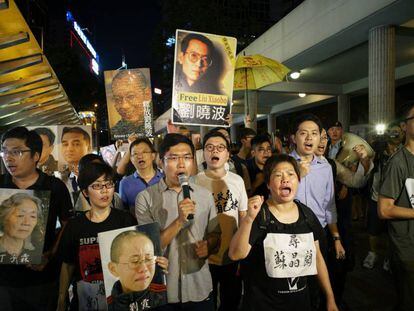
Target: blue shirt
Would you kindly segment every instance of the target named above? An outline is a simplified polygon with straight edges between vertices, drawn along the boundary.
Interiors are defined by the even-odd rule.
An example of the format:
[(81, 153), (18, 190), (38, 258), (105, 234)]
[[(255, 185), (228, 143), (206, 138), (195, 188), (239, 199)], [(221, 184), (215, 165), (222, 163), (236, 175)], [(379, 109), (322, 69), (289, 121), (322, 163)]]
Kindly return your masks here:
[(331, 159), (335, 159), (338, 153), (342, 146), (342, 140), (339, 140), (337, 143), (329, 146), (328, 155), (329, 158)]
[(148, 187), (157, 183), (161, 180), (164, 176), (163, 172), (157, 169), (156, 173), (152, 179), (147, 183), (144, 179), (140, 177), (137, 171), (133, 173), (133, 174), (123, 178), (120, 183), (119, 192), (122, 200), (125, 206), (128, 206), (129, 209), (134, 215), (135, 211), (135, 200), (137, 195)]
[[(314, 156), (310, 164), (310, 172), (304, 177), (302, 177), (298, 187), (296, 198), (311, 209), (317, 217), (323, 228), (328, 224), (332, 224), (337, 222), (337, 214), (335, 202), (334, 183), (332, 169), (328, 161)], [(300, 162), (300, 158), (295, 149), (290, 155)]]

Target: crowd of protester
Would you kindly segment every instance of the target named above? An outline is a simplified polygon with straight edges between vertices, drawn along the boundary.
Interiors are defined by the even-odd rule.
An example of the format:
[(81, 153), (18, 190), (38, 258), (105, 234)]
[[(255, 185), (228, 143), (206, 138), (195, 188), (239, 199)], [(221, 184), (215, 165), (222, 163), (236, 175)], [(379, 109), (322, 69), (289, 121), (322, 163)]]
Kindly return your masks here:
[[(382, 138), (372, 143), (376, 153), (372, 159), (363, 144), (353, 147), (357, 160), (351, 168), (336, 160), (342, 146), (343, 128), (340, 122), (323, 125), (317, 116), (310, 114), (298, 115), (291, 127), (289, 138), (294, 145), (286, 146), (266, 133), (258, 134), (248, 126), (239, 130), (238, 151), (232, 153), (230, 136), (226, 128), (214, 128), (204, 136), (197, 150), (191, 140), (178, 128), (167, 134), (156, 150), (152, 140), (134, 134), (128, 138), (129, 148), (116, 167), (111, 167), (98, 155), (89, 153), (86, 136), (79, 130), (65, 131), (67, 148), (76, 138), (79, 157), (72, 155), (70, 166), (56, 178), (50, 171), (44, 172), (38, 169), (45, 133), (17, 127), (4, 132), (1, 139), (1, 156), (7, 173), (0, 176), (1, 188), (49, 190), (51, 194), (42, 261), (39, 265), (0, 265), (0, 310), (81, 310), (94, 308), (84, 297), (93, 292), (98, 296), (97, 306), (106, 305), (100, 261), (98, 233), (115, 229), (158, 222), (163, 256), (157, 257), (157, 264), (166, 271), (168, 304), (154, 309), (164, 310), (347, 310), (343, 296), (347, 275), (354, 263), (352, 235), (353, 199), (359, 192), (368, 199), (367, 216), (369, 240), (369, 252), (363, 262), (365, 268), (372, 269), (379, 259), (378, 245), (389, 240), (384, 268), (391, 269), (399, 299), (398, 310), (414, 310), (414, 102), (408, 102), (399, 119)], [(94, 274), (85, 273), (81, 257), (98, 257)], [(182, 175), (188, 176), (189, 196), (182, 192)], [(0, 210), (2, 224), (9, 216), (10, 210)], [(0, 239), (0, 250), (7, 241), (3, 235)], [(119, 310), (130, 310), (120, 303)], [(141, 309), (153, 308), (150, 303)], [(55, 140), (49, 137), (48, 146)]]

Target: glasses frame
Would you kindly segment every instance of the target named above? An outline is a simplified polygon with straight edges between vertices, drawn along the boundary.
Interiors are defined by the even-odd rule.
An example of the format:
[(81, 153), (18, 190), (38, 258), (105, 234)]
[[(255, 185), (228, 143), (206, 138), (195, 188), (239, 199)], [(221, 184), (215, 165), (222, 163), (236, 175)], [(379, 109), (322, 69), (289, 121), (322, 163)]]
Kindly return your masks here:
[(107, 183), (103, 184), (99, 184), (97, 183), (89, 185), (93, 190), (103, 190), (105, 188), (106, 190), (113, 189), (115, 187), (115, 183), (112, 181), (108, 181)]
[[(212, 65), (213, 61), (209, 56), (201, 56), (201, 54), (191, 51), (193, 52), (187, 52), (183, 53), (188, 55), (188, 57), (189, 61), (194, 64), (195, 64), (200, 61), (201, 61), (201, 64), (206, 67), (210, 67)], [(192, 60), (190, 54), (191, 56), (191, 54), (196, 56), (198, 58), (194, 61)]]
[(178, 163), (180, 159), (184, 159), (182, 160), (186, 163), (190, 163), (189, 162), (194, 160), (194, 156), (193, 155), (189, 155), (179, 156), (173, 155), (171, 156), (165, 156), (163, 159), (168, 162), (177, 163)]
[(3, 158), (9, 156), (16, 158), (17, 157), (21, 158), (25, 152), (29, 152), (33, 151), (30, 149), (26, 149), (28, 150), (0, 150), (0, 157)]
[(149, 266), (147, 265), (151, 265), (155, 264), (157, 256), (152, 256), (151, 259), (143, 259), (131, 260), (127, 262), (117, 262), (117, 264), (128, 265), (128, 268), (132, 270), (137, 268), (143, 264)]
[(204, 149), (208, 151), (209, 152), (214, 152), (214, 150), (216, 150), (221, 153), (221, 152), (225, 152), (223, 151), (227, 150), (227, 146), (226, 146), (222, 144), (216, 145), (210, 144), (206, 144), (208, 145), (205, 145)]
[(137, 157), (141, 155), (142, 156), (154, 153), (153, 151), (143, 151), (145, 152), (137, 153), (131, 153), (131, 157)]

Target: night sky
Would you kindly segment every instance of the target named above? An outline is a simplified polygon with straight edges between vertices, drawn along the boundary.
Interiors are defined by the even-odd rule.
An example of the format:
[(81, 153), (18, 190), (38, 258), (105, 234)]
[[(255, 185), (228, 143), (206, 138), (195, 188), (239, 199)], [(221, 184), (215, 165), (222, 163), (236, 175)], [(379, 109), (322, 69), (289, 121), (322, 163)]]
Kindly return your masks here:
[[(157, 65), (157, 61), (152, 57), (151, 48), (151, 43), (157, 26), (161, 19), (160, 11), (156, 0), (151, 1), (71, 1), (68, 6), (72, 12), (73, 16), (83, 28), (87, 28), (93, 33), (92, 37), (86, 30), (85, 33), (91, 40), (100, 58), (101, 70), (113, 70), (121, 67), (122, 55), (124, 52), (128, 68), (148, 67), (153, 68)], [(152, 77), (153, 82), (155, 77)]]

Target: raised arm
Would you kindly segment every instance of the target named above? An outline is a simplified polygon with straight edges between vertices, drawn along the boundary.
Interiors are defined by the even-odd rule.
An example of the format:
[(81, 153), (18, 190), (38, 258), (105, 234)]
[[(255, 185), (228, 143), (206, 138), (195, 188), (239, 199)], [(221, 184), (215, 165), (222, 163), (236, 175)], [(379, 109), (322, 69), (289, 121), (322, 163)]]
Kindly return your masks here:
[(233, 237), (230, 244), (229, 251), (229, 257), (233, 260), (238, 260), (246, 258), (249, 253), (251, 249), (251, 245), (249, 244), (249, 240), (252, 227), (254, 220), (259, 212), (264, 201), (263, 196), (255, 196), (248, 199), (248, 211), (246, 216), (242, 218), (240, 224), (239, 228)]

